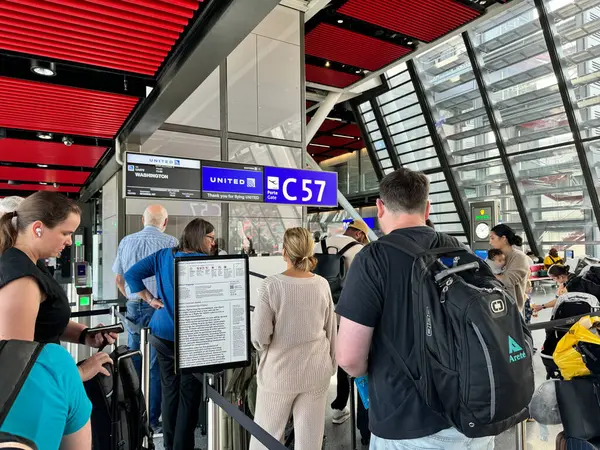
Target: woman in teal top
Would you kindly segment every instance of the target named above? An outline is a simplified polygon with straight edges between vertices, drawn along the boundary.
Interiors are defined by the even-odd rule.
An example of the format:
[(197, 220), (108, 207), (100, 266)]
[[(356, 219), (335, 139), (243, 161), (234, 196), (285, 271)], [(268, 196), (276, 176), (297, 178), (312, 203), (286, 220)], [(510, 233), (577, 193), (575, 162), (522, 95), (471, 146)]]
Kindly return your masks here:
[[(138, 262), (125, 273), (125, 280), (132, 291), (158, 311), (154, 313), (149, 325), (152, 331), (151, 342), (156, 350), (161, 377), (163, 432), (165, 450), (188, 450), (194, 448), (194, 434), (198, 418), (202, 392), (202, 385), (194, 375), (188, 374), (179, 375), (175, 373), (174, 360), (174, 261), (177, 256), (204, 256), (212, 253), (215, 238), (213, 225), (202, 219), (194, 219), (184, 229), (177, 248), (161, 250)], [(143, 280), (152, 276), (156, 277), (158, 299), (154, 297), (145, 287)]]
[(36, 444), (39, 450), (91, 450), (91, 429), (89, 423), (92, 407), (84, 389), (78, 369), (70, 354), (62, 347), (56, 344), (45, 344), (0, 429), (0, 431), (24, 438)]

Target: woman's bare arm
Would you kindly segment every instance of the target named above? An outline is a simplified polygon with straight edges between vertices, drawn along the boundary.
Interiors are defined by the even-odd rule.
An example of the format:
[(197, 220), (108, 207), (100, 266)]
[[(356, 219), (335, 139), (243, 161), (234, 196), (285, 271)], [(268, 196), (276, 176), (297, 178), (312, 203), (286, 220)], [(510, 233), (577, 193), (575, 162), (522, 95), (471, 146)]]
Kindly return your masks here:
[(35, 325), (41, 301), (41, 293), (38, 285), (34, 279), (30, 277), (24, 277), (9, 283), (0, 289), (0, 339), (16, 339), (30, 341), (34, 340)]
[(91, 424), (89, 420), (87, 424), (77, 431), (71, 434), (63, 436), (61, 443), (60, 450), (91, 450), (92, 445), (91, 444), (92, 437), (91, 428)]

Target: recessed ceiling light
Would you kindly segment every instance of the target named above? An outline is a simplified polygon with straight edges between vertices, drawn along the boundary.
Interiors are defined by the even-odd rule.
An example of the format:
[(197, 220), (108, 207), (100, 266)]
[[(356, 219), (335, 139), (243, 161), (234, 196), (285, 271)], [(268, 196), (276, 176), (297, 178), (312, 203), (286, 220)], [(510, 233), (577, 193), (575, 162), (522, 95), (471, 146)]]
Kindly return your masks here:
[(56, 67), (55, 63), (36, 60), (32, 60), (30, 68), (32, 72), (38, 75), (48, 77), (57, 75)]
[(356, 73), (359, 74), (361, 73), (361, 70), (356, 70)]
[(74, 141), (73, 140), (70, 136), (63, 136), (62, 141), (65, 146), (69, 146), (73, 145)]
[(344, 21), (342, 19), (338, 19), (337, 23), (340, 24), (342, 24)]
[(412, 41), (408, 41), (407, 44), (407, 45), (411, 45), (414, 43)]
[(331, 62), (327, 61), (326, 60), (325, 67), (330, 67), (330, 63)]
[(47, 185), (49, 183), (45, 182), (39, 182), (39, 184), (43, 185)]
[(49, 165), (41, 164), (37, 164), (38, 167), (43, 168), (47, 168), (48, 166)]
[(53, 134), (52, 133), (38, 132), (37, 135), (38, 138), (41, 139), (45, 140), (49, 140), (53, 138)]

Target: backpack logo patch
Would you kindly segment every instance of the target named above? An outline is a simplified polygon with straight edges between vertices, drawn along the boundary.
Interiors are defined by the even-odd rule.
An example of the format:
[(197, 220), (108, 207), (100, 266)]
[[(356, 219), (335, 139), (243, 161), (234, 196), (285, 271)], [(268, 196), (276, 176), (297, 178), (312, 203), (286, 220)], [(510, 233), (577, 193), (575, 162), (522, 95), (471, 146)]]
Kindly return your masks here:
[(509, 362), (513, 363), (526, 358), (526, 353), (520, 345), (510, 336), (508, 337), (509, 355)]
[(506, 309), (504, 300), (500, 299), (496, 299), (490, 303), (490, 306), (492, 313), (497, 314), (503, 313)]

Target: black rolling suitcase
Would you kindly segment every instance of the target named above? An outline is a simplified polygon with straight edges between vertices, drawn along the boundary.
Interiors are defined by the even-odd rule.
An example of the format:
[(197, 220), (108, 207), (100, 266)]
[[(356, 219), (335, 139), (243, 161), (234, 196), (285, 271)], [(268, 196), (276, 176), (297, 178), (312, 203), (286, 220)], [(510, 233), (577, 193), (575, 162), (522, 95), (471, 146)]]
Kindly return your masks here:
[[(126, 346), (119, 346), (110, 355), (113, 361), (113, 365), (108, 364), (104, 367), (111, 373), (109, 377), (99, 374), (83, 384), (93, 407), (91, 419), (92, 431), (92, 450), (153, 450), (152, 433), (148, 425), (148, 418), (139, 378), (131, 357), (139, 353), (130, 351)], [(145, 437), (147, 444), (143, 445)]]

